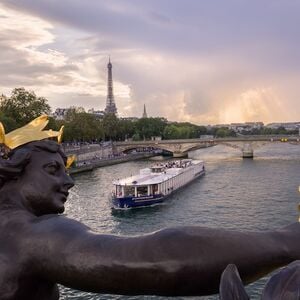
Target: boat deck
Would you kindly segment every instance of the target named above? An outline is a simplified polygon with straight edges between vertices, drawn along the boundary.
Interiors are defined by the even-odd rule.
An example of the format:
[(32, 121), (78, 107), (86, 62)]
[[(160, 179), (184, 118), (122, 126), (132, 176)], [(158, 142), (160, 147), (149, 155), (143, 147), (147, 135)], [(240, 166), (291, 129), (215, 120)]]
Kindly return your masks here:
[(158, 184), (181, 173), (182, 169), (180, 168), (173, 168), (173, 172), (168, 174), (169, 173), (153, 173), (145, 175), (136, 175), (115, 181), (114, 184), (117, 185), (134, 185), (138, 186), (141, 185), (145, 185)]

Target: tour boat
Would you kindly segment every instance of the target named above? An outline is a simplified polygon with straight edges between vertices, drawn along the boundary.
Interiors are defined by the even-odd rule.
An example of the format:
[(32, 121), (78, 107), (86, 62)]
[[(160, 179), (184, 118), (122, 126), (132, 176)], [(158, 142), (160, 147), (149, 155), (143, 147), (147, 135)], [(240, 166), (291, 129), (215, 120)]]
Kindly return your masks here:
[(113, 207), (119, 209), (128, 208), (132, 208), (157, 204), (162, 202), (170, 195), (177, 190), (186, 185), (195, 179), (201, 176), (205, 173), (205, 169), (204, 162), (199, 160), (183, 159), (184, 160), (172, 161), (157, 164), (149, 168), (141, 169), (140, 174), (117, 180), (113, 182), (114, 188), (112, 196)]

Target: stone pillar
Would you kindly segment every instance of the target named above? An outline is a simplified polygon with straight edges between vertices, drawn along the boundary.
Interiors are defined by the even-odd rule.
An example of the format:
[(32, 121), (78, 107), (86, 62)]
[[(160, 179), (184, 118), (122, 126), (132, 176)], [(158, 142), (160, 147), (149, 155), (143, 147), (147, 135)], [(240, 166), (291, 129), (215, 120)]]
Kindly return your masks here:
[(186, 152), (173, 152), (173, 157), (176, 158), (183, 158), (188, 157), (188, 153)]
[(182, 150), (181, 148), (183, 147), (179, 144), (175, 144), (177, 145), (174, 145), (173, 156), (175, 158), (183, 158), (188, 156), (188, 153), (183, 151)]
[(242, 157), (245, 158), (253, 158), (254, 154), (254, 152), (251, 144), (244, 144), (242, 150)]

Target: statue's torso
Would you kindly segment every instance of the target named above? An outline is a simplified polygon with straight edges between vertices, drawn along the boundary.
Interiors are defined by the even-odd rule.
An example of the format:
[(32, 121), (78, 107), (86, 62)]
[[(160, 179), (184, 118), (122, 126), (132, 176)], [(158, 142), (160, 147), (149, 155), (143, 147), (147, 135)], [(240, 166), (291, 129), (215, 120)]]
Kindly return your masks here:
[[(29, 224), (26, 224), (29, 218), (21, 217), (15, 220), (13, 214), (11, 216), (7, 211), (5, 214), (1, 213), (0, 216), (0, 300), (22, 300), (26, 299), (35, 300), (55, 300), (59, 298), (59, 295), (57, 285), (41, 277), (34, 267), (34, 259), (28, 255), (28, 249), (24, 249), (30, 247), (30, 238), (28, 235), (27, 231)], [(24, 240), (28, 243), (28, 247), (24, 247)]]

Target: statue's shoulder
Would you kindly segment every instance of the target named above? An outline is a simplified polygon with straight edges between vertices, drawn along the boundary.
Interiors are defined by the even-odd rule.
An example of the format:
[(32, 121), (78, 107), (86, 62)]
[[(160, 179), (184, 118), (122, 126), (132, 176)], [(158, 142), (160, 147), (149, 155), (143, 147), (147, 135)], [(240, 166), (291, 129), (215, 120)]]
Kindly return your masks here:
[(0, 213), (0, 232), (6, 233), (10, 232), (12, 237), (13, 236), (20, 240), (27, 239), (38, 239), (60, 237), (64, 236), (70, 238), (75, 235), (85, 234), (90, 231), (89, 227), (78, 221), (69, 218), (63, 215), (59, 215), (51, 214), (37, 217), (25, 211), (11, 211), (9, 214), (2, 211)]
[(46, 236), (48, 235), (57, 236), (66, 236), (71, 237), (76, 235), (85, 234), (90, 231), (90, 228), (84, 224), (80, 222), (62, 215), (49, 214), (49, 215), (40, 216), (30, 220), (30, 224), (31, 230), (33, 234), (38, 234), (40, 233)]

